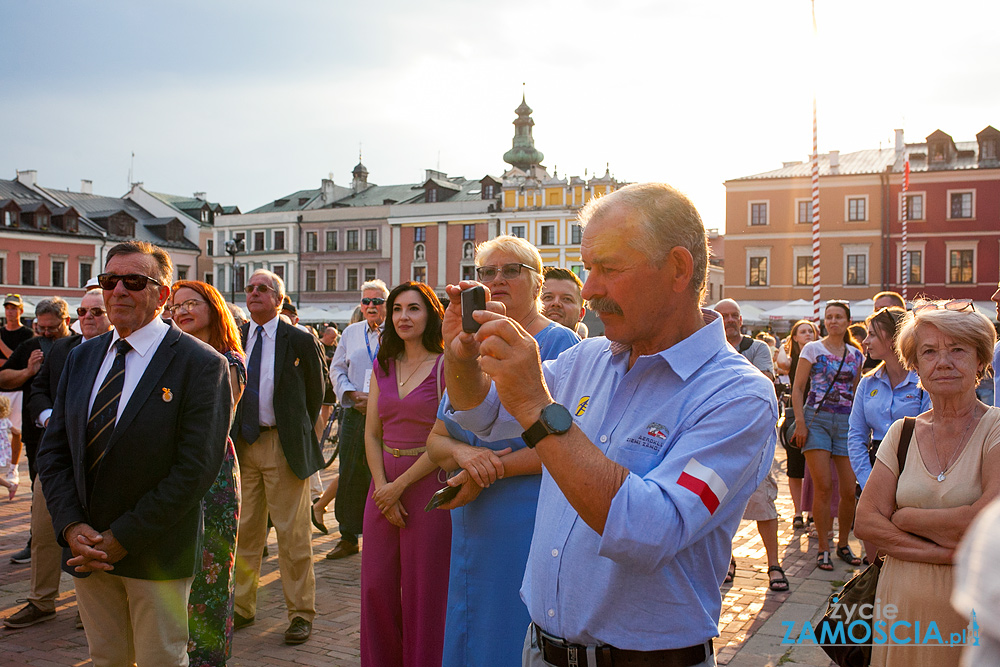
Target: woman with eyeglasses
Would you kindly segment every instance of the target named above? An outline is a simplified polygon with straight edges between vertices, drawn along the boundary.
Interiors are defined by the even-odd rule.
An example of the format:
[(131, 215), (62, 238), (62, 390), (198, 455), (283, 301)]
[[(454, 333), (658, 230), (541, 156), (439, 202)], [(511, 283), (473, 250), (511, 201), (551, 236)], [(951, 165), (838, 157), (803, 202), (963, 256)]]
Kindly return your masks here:
[[(452, 540), (448, 611), (443, 667), (519, 664), (524, 634), (531, 620), (519, 594), (531, 540), (541, 476), (539, 457), (519, 439), (486, 443), (457, 425), (439, 409), (438, 418), (427, 444), (433, 461), (446, 471), (460, 471), (449, 483), (460, 486), (459, 496), (441, 509), (451, 509)], [(520, 238), (501, 236), (478, 246), (476, 256), (478, 280), (490, 288), (491, 298), (504, 304), (507, 315), (518, 322), (537, 342), (541, 360), (552, 359), (581, 340), (573, 331), (541, 316), (542, 260), (537, 248)]]
[(364, 510), (363, 533), (366, 541), (361, 566), (361, 665), (370, 666), (422, 667), (441, 664), (446, 606), (451, 527), (447, 515), (423, 510), (440, 485), (433, 473), (437, 467), (429, 460), (426, 444), (444, 388), (442, 319), (445, 310), (432, 289), (423, 283), (405, 282), (391, 290), (386, 301), (387, 317), (373, 370), (368, 397), (365, 430), (365, 450), (372, 480)]
[[(873, 646), (871, 665), (942, 666), (959, 665), (961, 646), (916, 642), (904, 647), (898, 642), (912, 636), (917, 623), (925, 633), (933, 622), (943, 639), (965, 630), (967, 621), (951, 607), (954, 551), (975, 516), (1000, 493), (1000, 409), (987, 406), (976, 398), (976, 385), (991, 364), (996, 337), (992, 322), (974, 310), (970, 300), (919, 303), (904, 319), (894, 347), (905, 369), (917, 372), (922, 388), (930, 397), (931, 409), (916, 417), (907, 445), (902, 445), (904, 421), (896, 421), (888, 430), (876, 454), (876, 460), (859, 503), (855, 531), (859, 538), (876, 544), (885, 557), (876, 592), (883, 609), (890, 604), (897, 606), (896, 621), (907, 621), (909, 630), (900, 630), (892, 642)], [(897, 449), (906, 446), (903, 469), (900, 473)]]
[(848, 330), (851, 316), (847, 301), (832, 300), (827, 302), (823, 317), (828, 334), (819, 340), (808, 343), (802, 348), (793, 383), (792, 398), (795, 420), (793, 445), (802, 449), (815, 490), (812, 511), (818, 535), (819, 549), (816, 566), (823, 570), (833, 570), (827, 538), (832, 525), (830, 506), (832, 491), (831, 456), (837, 471), (839, 500), (838, 507), (839, 530), (837, 556), (852, 567), (862, 562), (850, 549), (849, 538), (855, 511), (855, 481), (848, 454), (848, 421), (864, 358), (859, 345)]
[[(204, 539), (202, 568), (195, 576), (189, 599), (189, 661), (192, 666), (224, 666), (232, 652), (233, 620), (235, 592), (235, 551), (240, 509), (240, 487), (239, 470), (233, 442), (227, 438), (226, 451), (221, 471), (204, 499)], [(245, 357), (233, 317), (221, 294), (212, 286), (200, 281), (178, 281), (171, 287), (172, 297), (168, 309), (175, 324), (182, 330), (208, 344), (225, 356), (229, 363), (233, 411), (240, 400), (246, 381)]]

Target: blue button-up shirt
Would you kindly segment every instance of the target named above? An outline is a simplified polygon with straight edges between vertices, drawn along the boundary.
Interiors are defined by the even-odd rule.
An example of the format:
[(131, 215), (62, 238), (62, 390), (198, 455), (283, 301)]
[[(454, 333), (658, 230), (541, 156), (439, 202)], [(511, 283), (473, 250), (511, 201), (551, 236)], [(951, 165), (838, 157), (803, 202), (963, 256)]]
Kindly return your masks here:
[[(640, 356), (630, 370), (628, 352), (602, 338), (585, 340), (544, 365), (545, 382), (556, 401), (568, 407), (577, 425), (604, 454), (630, 471), (611, 504), (603, 535), (598, 534), (582, 520), (544, 468), (532, 544), (521, 593), (532, 619), (548, 633), (582, 645), (607, 644), (626, 649), (653, 650), (691, 646), (717, 636), (721, 604), (720, 587), (730, 560), (731, 544), (749, 497), (769, 471), (774, 452), (777, 409), (772, 383), (727, 344), (721, 318), (713, 311), (702, 311), (707, 325), (679, 343), (655, 355)], [(500, 405), (494, 386), (483, 404), (471, 411), (451, 413), (459, 423), (488, 440), (520, 434), (522, 428)]]
[(344, 394), (349, 391), (367, 391), (365, 384), (366, 377), (370, 377), (379, 347), (381, 333), (384, 325), (380, 325), (376, 330), (372, 330), (366, 320), (362, 320), (346, 327), (341, 337), (330, 366), (330, 376), (338, 401), (345, 407), (353, 407), (353, 402), (345, 398)]
[(858, 483), (863, 489), (872, 471), (868, 450), (869, 443), (884, 438), (889, 427), (897, 420), (909, 416), (915, 416), (930, 409), (930, 398), (927, 392), (918, 387), (919, 377), (911, 370), (898, 386), (892, 388), (884, 366), (879, 366), (875, 371), (862, 377), (855, 395), (849, 419), (848, 454)]

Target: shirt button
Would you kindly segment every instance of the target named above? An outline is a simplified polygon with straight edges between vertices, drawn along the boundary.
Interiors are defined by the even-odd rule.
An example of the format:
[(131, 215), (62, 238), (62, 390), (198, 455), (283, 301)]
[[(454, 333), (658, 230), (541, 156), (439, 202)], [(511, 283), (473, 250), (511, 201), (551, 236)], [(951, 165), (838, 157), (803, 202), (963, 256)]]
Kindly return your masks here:
[(559, 552), (558, 553), (558, 549), (554, 549), (556, 548), (552, 549), (551, 553), (553, 557), (557, 557)]
[(549, 609), (548, 612), (547, 611), (549, 617), (554, 617), (555, 613), (554, 609)]
[(599, 440), (603, 443), (607, 442), (607, 438), (608, 439), (606, 435), (602, 435)]

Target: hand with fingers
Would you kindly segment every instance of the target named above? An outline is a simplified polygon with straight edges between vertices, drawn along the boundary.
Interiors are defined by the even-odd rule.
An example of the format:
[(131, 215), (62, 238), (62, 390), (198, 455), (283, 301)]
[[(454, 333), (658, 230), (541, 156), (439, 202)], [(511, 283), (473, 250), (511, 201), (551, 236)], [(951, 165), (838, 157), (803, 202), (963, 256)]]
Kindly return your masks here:
[(442, 510), (450, 510), (458, 508), (473, 502), (479, 495), (483, 489), (469, 474), (466, 470), (463, 470), (450, 478), (447, 483), (451, 487), (460, 486), (458, 494), (451, 500), (438, 507)]
[(456, 463), (481, 487), (486, 488), (504, 476), (504, 466), (500, 457), (512, 451), (510, 447), (495, 452), (489, 448), (466, 445), (456, 446), (453, 455)]

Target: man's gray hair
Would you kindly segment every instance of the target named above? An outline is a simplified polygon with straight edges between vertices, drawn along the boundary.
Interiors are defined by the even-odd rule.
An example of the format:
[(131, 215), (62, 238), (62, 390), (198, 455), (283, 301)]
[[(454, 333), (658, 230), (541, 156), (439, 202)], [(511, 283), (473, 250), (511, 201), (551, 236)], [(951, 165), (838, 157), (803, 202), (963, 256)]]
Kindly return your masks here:
[(63, 299), (59, 297), (50, 298), (39, 301), (35, 308), (35, 316), (47, 314), (54, 315), (60, 319), (67, 319), (70, 315), (70, 311), (68, 303)]
[(271, 283), (271, 287), (276, 291), (280, 299), (283, 301), (286, 293), (283, 279), (275, 273), (269, 270), (261, 268), (254, 271), (250, 278), (259, 275), (263, 275), (267, 277)]
[(369, 290), (380, 290), (385, 298), (389, 295), (389, 290), (384, 282), (380, 279), (376, 279), (364, 282), (361, 286), (360, 291), (362, 292)]
[(689, 251), (693, 259), (692, 290), (700, 295), (706, 287), (709, 254), (708, 241), (703, 222), (696, 208), (688, 197), (672, 186), (662, 183), (644, 183), (631, 185), (589, 202), (579, 213), (579, 223), (582, 228), (592, 219), (600, 217), (619, 204), (637, 214), (638, 233), (627, 239), (628, 245), (645, 255), (652, 266), (661, 266), (672, 249), (679, 246)]

